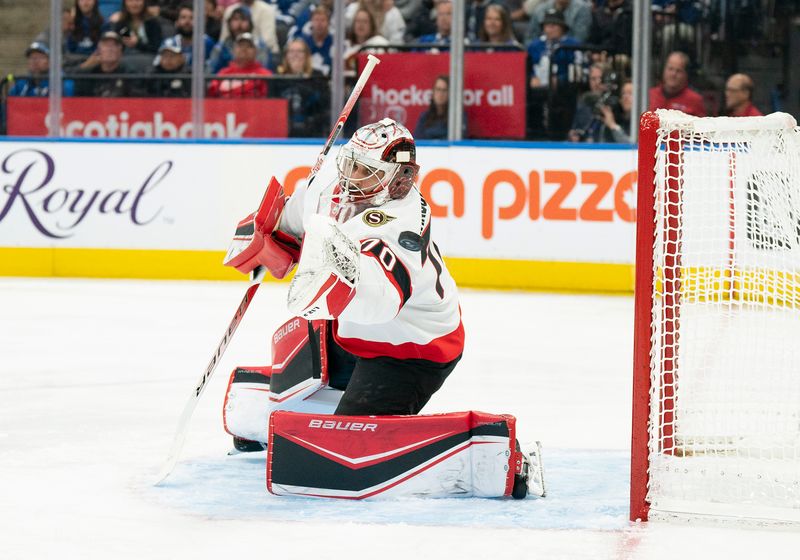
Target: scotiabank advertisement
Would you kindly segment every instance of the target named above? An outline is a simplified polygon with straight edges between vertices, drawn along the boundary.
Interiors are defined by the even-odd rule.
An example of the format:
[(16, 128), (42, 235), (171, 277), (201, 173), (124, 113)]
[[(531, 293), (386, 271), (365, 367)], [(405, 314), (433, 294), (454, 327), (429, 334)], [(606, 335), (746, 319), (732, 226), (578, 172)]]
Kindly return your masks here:
[[(65, 137), (114, 138), (191, 138), (193, 134), (192, 127), (192, 105), (189, 99), (95, 98), (63, 98), (62, 111), (61, 135)], [(283, 99), (208, 99), (204, 104), (205, 138), (233, 139), (246, 138), (284, 138), (288, 136), (287, 101)], [(8, 102), (7, 133), (11, 136), (47, 136), (48, 98), (9, 97)]]
[[(467, 137), (480, 138), (502, 138), (521, 139), (525, 137), (526, 108), (526, 52), (500, 52), (496, 53), (466, 53), (464, 64), (464, 99)], [(437, 76), (449, 74), (449, 54), (397, 53), (381, 55), (381, 62), (375, 69), (359, 100), (359, 118), (362, 125), (388, 116), (402, 123), (413, 133), (421, 114), (430, 106), (434, 82)], [(359, 63), (362, 69), (366, 63), (366, 55), (361, 55)]]
[[(0, 141), (0, 247), (151, 249), (225, 251), (238, 221), (256, 209), (271, 175), (275, 175), (290, 192), (302, 185), (322, 146), (289, 143), (239, 144), (116, 142), (38, 142)], [(636, 162), (634, 149), (550, 149), (420, 145), (417, 153), (421, 169), (417, 185), (429, 202), (434, 220), (433, 236), (446, 256), (468, 258), (629, 264), (634, 262)], [(335, 147), (315, 181), (335, 181)]]

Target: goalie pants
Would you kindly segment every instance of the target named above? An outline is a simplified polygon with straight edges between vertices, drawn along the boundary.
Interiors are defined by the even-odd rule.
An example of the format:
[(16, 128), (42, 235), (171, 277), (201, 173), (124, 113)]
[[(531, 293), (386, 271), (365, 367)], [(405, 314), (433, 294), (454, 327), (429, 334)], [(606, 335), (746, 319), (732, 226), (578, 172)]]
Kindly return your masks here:
[(388, 357), (364, 358), (350, 354), (333, 341), (331, 336), (328, 341), (329, 377), (329, 386), (345, 391), (334, 413), (338, 415), (417, 415), (431, 397), (441, 386), (460, 360), (461, 356), (450, 362), (440, 363), (418, 359), (399, 359)]

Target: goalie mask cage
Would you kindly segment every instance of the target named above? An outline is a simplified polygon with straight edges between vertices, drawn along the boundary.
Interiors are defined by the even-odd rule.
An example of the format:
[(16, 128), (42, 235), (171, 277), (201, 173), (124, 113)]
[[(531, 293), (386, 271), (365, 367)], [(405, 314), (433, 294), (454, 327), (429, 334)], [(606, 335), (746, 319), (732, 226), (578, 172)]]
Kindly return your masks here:
[(728, 118), (694, 118), (675, 111), (659, 111), (642, 115), (639, 145), (631, 491), (631, 519), (682, 516), (800, 523), (800, 135), (791, 116), (779, 113), (764, 117)]

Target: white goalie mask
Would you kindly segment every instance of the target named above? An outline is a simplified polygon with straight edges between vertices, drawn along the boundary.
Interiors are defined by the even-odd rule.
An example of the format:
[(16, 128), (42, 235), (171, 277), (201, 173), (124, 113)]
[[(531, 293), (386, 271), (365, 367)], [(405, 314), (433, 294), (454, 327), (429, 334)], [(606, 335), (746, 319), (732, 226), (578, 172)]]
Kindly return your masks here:
[(334, 190), (331, 211), (331, 216), (341, 222), (369, 207), (378, 206), (392, 199), (400, 199), (406, 196), (413, 186), (419, 168), (415, 161), (415, 144), (411, 134), (404, 126), (389, 118), (385, 118), (378, 122), (361, 127), (340, 150), (336, 160), (338, 176), (338, 182)]

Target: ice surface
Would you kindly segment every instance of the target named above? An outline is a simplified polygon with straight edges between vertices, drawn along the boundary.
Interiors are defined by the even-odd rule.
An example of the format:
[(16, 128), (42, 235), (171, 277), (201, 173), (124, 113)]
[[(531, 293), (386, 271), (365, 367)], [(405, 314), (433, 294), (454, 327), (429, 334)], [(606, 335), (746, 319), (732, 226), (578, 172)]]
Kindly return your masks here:
[(521, 441), (543, 440), (549, 496), (543, 500), (415, 499), (367, 502), (346, 502), (274, 497), (265, 492), (263, 454), (227, 456), (231, 441), (221, 428), (221, 401), (229, 373), (235, 365), (258, 365), (268, 362), (268, 338), (285, 317), (285, 285), (263, 285), (195, 412), (185, 448), (173, 475), (159, 488), (148, 484), (167, 453), (184, 402), (211, 355), (245, 289), (245, 283), (112, 281), (53, 279), (0, 279), (0, 559), (80, 558), (93, 559), (345, 558), (349, 560), (432, 558), (611, 558), (615, 559), (795, 557), (800, 545), (800, 534), (792, 531), (663, 523), (636, 525), (627, 522), (632, 298), (462, 291), (462, 304), (468, 344), (463, 361), (424, 412), (476, 410), (517, 415)]

